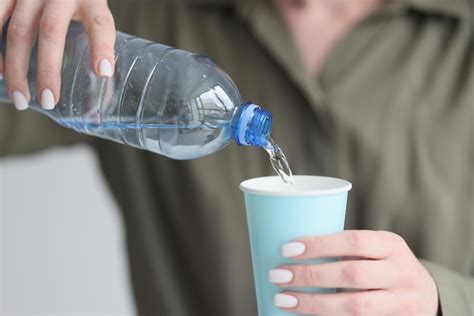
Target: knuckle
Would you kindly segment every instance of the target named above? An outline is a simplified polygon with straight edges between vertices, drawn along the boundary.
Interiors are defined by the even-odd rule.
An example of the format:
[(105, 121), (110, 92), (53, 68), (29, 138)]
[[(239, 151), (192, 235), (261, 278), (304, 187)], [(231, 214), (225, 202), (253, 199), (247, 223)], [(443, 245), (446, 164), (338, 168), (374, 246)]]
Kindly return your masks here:
[(364, 275), (364, 271), (362, 271), (361, 267), (358, 265), (354, 263), (350, 263), (345, 266), (342, 271), (342, 276), (345, 281), (349, 284), (354, 285), (358, 285), (363, 281)]
[(348, 242), (352, 249), (357, 250), (363, 249), (364, 245), (366, 245), (368, 240), (366, 239), (368, 239), (365, 233), (361, 231), (353, 231), (348, 234)]
[(37, 73), (40, 78), (45, 79), (52, 80), (59, 76), (59, 71), (54, 68), (55, 67), (49, 66), (45, 66), (38, 69), (38, 73)]
[(396, 245), (401, 246), (406, 245), (406, 240), (405, 242), (404, 238), (397, 234), (393, 233), (388, 233), (390, 234), (393, 241)]
[(31, 36), (30, 31), (26, 24), (25, 24), (21, 22), (12, 22), (12, 23), (9, 27), (9, 28), (8, 32), (11, 40), (16, 42), (25, 41), (29, 40)]
[(61, 36), (61, 21), (62, 20), (57, 17), (53, 16), (44, 16), (42, 20), (40, 26), (40, 31), (42, 36), (49, 38), (54, 38), (60, 36)]
[(395, 233), (387, 231), (378, 232), (383, 235), (387, 241), (393, 245), (394, 247), (398, 248), (406, 245), (406, 242), (403, 237)]
[(112, 15), (108, 9), (100, 13), (93, 16), (92, 15), (91, 21), (95, 26), (102, 27), (110, 27), (114, 25), (114, 20)]
[(317, 269), (313, 268), (308, 266), (303, 268), (302, 269), (303, 280), (304, 284), (309, 285), (316, 285), (318, 284), (319, 276)]
[(363, 297), (359, 295), (348, 300), (347, 307), (348, 311), (350, 315), (359, 316), (366, 315), (368, 312), (368, 304), (367, 300)]

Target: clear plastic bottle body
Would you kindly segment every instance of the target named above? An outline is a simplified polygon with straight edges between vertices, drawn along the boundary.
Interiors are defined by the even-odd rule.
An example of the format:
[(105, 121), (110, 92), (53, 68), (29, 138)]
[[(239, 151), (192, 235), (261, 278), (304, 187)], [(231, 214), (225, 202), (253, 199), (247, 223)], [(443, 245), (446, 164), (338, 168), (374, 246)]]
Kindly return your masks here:
[[(115, 52), (116, 56), (115, 75), (111, 78), (100, 78), (92, 72), (87, 36), (80, 24), (72, 23), (68, 33), (62, 69), (61, 98), (53, 111), (44, 111), (33, 99), (29, 107), (47, 115), (63, 126), (74, 129), (80, 132), (104, 138), (147, 150), (176, 159), (192, 159), (207, 155), (217, 151), (232, 141), (236, 114), (241, 107), (242, 101), (239, 91), (227, 74), (208, 59), (201, 56), (117, 32)], [(36, 52), (33, 51), (28, 76), (32, 96), (36, 96)], [(6, 100), (7, 96), (5, 82), (0, 82), (0, 99)]]

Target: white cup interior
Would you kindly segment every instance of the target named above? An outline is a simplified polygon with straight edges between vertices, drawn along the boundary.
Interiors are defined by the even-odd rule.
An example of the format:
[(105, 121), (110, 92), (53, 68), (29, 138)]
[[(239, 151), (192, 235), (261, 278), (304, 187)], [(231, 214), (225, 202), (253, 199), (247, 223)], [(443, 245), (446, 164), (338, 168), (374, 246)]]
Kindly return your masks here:
[(285, 184), (279, 176), (260, 177), (251, 179), (244, 181), (240, 184), (240, 189), (245, 192), (261, 195), (292, 196), (307, 196), (322, 195), (335, 194), (349, 191), (352, 187), (351, 183), (345, 180), (336, 178), (318, 176), (298, 175), (294, 175), (293, 178), (295, 185), (293, 186)]

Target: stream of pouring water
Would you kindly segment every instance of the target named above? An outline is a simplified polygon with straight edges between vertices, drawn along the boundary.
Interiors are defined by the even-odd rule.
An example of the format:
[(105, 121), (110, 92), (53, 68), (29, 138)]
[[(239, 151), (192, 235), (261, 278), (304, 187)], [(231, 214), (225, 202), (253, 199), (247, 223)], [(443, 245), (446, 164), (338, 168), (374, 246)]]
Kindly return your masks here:
[(286, 185), (292, 186), (295, 184), (293, 179), (293, 175), (288, 163), (287, 159), (284, 153), (278, 144), (270, 137), (267, 144), (268, 145), (264, 147), (265, 151), (269, 154), (271, 163), (273, 168), (281, 178)]

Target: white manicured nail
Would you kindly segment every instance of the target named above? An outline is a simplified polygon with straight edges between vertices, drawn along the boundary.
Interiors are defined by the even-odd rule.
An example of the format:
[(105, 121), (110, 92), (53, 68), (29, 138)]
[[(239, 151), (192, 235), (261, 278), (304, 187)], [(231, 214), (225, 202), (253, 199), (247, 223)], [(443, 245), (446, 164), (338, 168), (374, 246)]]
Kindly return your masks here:
[(24, 94), (23, 94), (19, 91), (13, 91), (12, 94), (13, 99), (16, 109), (22, 111), (27, 109), (28, 107), (28, 101)]
[(282, 256), (287, 258), (294, 257), (301, 255), (305, 252), (306, 248), (305, 244), (300, 242), (291, 242), (284, 245), (283, 244), (282, 251)]
[(105, 77), (112, 77), (114, 71), (113, 70), (111, 63), (106, 59), (102, 59), (99, 63), (99, 72), (100, 76)]
[(281, 308), (293, 308), (297, 306), (298, 302), (297, 298), (291, 295), (283, 294), (276, 294), (274, 297), (274, 305)]
[(1, 72), (0, 74), (0, 80), (3, 80), (4, 78), (3, 74)]
[(270, 282), (278, 284), (291, 282), (293, 278), (293, 274), (292, 271), (284, 269), (274, 269), (269, 271), (269, 275), (268, 277)]
[(49, 89), (45, 89), (42, 91), (41, 98), (41, 104), (42, 108), (46, 110), (50, 110), (54, 109), (55, 105), (55, 100), (53, 92)]

